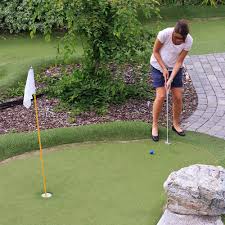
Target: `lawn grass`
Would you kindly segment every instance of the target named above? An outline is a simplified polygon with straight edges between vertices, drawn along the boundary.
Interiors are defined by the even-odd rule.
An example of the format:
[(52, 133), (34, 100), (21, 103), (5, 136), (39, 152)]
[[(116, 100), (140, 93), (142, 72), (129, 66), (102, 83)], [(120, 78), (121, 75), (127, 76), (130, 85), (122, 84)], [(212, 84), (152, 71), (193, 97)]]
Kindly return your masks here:
[[(98, 224), (137, 225), (155, 225), (159, 219), (166, 199), (163, 189), (163, 183), (170, 173), (183, 167), (198, 163), (216, 165), (224, 165), (220, 157), (224, 152), (224, 141), (204, 135), (189, 132), (187, 137), (183, 138), (171, 135), (171, 145), (165, 145), (163, 137), (159, 143), (154, 143), (150, 140), (108, 141), (113, 138), (113, 129), (107, 130), (112, 136), (108, 136), (104, 142), (85, 143), (66, 145), (44, 150), (44, 156), (48, 191), (53, 193), (53, 198), (48, 200), (41, 199), (42, 186), (39, 159), (38, 155), (31, 156), (0, 165), (1, 186), (0, 184), (1, 212), (0, 224), (8, 225), (15, 224), (25, 225), (52, 224), (56, 225), (85, 224), (94, 225)], [(157, 154), (153, 155), (148, 154), (150, 149), (154, 149)], [(128, 131), (130, 138), (136, 136)], [(100, 130), (98, 135), (103, 134)], [(90, 136), (85, 136), (89, 140)]]
[(161, 17), (165, 20), (171, 20), (173, 21), (182, 18), (192, 19), (199, 18), (203, 19), (208, 18), (225, 17), (225, 5), (219, 5), (218, 7), (202, 6), (191, 5), (187, 5), (185, 6), (164, 6), (160, 7), (160, 11)]
[[(1, 47), (0, 56), (0, 93), (2, 93), (9, 88), (15, 86), (18, 81), (25, 81), (29, 67), (32, 65), (36, 72), (43, 67), (56, 62), (57, 50), (58, 44), (61, 36), (56, 36), (49, 42), (45, 41), (44, 38), (38, 36), (32, 39), (27, 35), (23, 34), (24, 35), (8, 35), (0, 37), (0, 49)], [(76, 57), (81, 57), (83, 51), (79, 44), (77, 47)]]
[(194, 55), (200, 54), (217, 53), (225, 52), (225, 38), (224, 40), (225, 34), (225, 18), (221, 19), (215, 20), (206, 21), (208, 20), (201, 21), (195, 20), (197, 21), (191, 21), (190, 25), (191, 27), (191, 33), (194, 39), (193, 49), (191, 50), (191, 54)]

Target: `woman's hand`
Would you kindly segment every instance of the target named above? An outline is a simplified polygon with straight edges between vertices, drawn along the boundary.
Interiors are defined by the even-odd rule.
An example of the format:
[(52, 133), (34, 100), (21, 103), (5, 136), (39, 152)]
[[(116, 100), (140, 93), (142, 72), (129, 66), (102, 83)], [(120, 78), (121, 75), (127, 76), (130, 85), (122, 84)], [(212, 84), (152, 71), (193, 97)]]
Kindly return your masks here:
[(165, 87), (167, 92), (169, 92), (171, 88), (171, 83), (174, 81), (172, 79), (168, 79), (168, 81), (166, 83)]
[(163, 74), (165, 82), (167, 82), (167, 81), (169, 77), (169, 73), (167, 69), (165, 67), (163, 70)]

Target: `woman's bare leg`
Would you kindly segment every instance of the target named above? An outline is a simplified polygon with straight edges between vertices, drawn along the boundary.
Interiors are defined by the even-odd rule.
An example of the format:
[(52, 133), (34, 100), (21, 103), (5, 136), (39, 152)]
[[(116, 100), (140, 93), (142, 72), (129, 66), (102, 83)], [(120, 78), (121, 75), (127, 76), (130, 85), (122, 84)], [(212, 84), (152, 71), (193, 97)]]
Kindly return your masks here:
[(166, 93), (165, 87), (160, 87), (156, 89), (156, 97), (154, 101), (153, 108), (153, 118), (152, 131), (152, 135), (154, 136), (158, 136), (158, 121), (163, 104), (165, 99)]
[(183, 92), (183, 88), (172, 88), (171, 90), (172, 94), (173, 108), (173, 125), (175, 129), (179, 132), (183, 131), (182, 130), (180, 127), (180, 116), (182, 111), (183, 101), (182, 103)]

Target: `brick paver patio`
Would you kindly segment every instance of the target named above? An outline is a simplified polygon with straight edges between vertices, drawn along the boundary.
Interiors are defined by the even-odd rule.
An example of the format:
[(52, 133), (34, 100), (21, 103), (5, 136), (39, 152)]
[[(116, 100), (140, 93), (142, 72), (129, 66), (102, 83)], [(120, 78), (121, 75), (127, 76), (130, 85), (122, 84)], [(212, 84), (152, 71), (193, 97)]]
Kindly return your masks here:
[(196, 56), (191, 56), (187, 57), (185, 61), (185, 65), (190, 76), (198, 96), (198, 104), (197, 109), (188, 119), (183, 122), (183, 125), (186, 130), (194, 131), (204, 133), (225, 139), (225, 53), (217, 53), (215, 54), (211, 54)]

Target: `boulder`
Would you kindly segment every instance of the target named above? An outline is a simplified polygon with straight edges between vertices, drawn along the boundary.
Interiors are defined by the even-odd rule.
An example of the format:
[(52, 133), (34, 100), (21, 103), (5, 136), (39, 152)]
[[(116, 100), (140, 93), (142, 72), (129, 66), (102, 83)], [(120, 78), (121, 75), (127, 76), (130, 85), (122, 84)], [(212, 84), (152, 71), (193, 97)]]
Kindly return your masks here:
[(167, 209), (164, 213), (157, 225), (197, 225), (223, 225), (223, 223), (220, 216), (206, 216), (188, 215), (180, 215), (172, 212)]
[(178, 214), (189, 215), (200, 215), (217, 216), (225, 214), (225, 170), (219, 166), (203, 165), (198, 164), (183, 168), (178, 171), (171, 173), (167, 179), (164, 184), (164, 188), (167, 194), (167, 204), (166, 208), (173, 212)]

